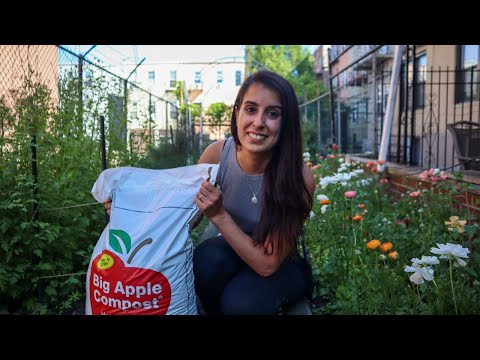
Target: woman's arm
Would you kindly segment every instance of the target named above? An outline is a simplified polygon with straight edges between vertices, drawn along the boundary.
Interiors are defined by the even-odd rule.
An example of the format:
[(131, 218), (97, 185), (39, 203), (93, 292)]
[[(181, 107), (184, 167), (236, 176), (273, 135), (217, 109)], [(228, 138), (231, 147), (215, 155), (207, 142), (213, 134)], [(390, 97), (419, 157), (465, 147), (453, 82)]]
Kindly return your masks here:
[[(246, 263), (256, 272), (262, 276), (269, 276), (273, 274), (292, 250), (291, 246), (284, 246), (279, 251), (278, 240), (279, 242), (278, 234), (269, 235), (264, 243), (255, 245), (253, 239), (244, 232), (235, 222), (228, 212), (223, 208), (221, 191), (205, 180), (201, 186), (199, 193), (195, 200), (202, 214), (208, 217), (225, 239), (240, 257)], [(223, 145), (223, 141), (218, 141), (208, 146), (198, 162), (215, 163), (220, 161)], [(306, 186), (312, 196), (315, 189), (313, 173), (309, 167), (305, 164), (304, 171), (304, 177)], [(275, 244), (272, 253), (272, 243)]]
[[(255, 271), (262, 276), (269, 276), (275, 272), (291, 250), (284, 246), (280, 254), (276, 245), (271, 252), (271, 244), (272, 239), (268, 239), (264, 242), (269, 245), (254, 245), (253, 239), (249, 236), (237, 225), (233, 219), (223, 207), (222, 202), (221, 190), (218, 189), (209, 182), (204, 181), (201, 186), (199, 193), (195, 201), (201, 213), (208, 217), (225, 239), (240, 257), (244, 261)], [(225, 140), (220, 140), (208, 146), (200, 158), (198, 163), (218, 163), (220, 160)]]
[(208, 217), (229, 244), (244, 262), (248, 264), (251, 268), (261, 276), (270, 276), (275, 272), (292, 249), (287, 246), (283, 246), (280, 252), (278, 246), (274, 246), (273, 253), (271, 247), (272, 241), (278, 244), (278, 239), (272, 236), (267, 237), (265, 243), (255, 245), (253, 239), (242, 230), (224, 208), (222, 204), (222, 196), (221, 191), (205, 180), (201, 186), (199, 193), (195, 200), (196, 204), (204, 215)]
[[(268, 276), (274, 273), (287, 256), (292, 250), (291, 246), (284, 246), (279, 251), (278, 240), (279, 234), (270, 235), (263, 244), (254, 245), (253, 239), (242, 231), (229, 214), (226, 212), (221, 203), (221, 192), (213, 186), (207, 182), (203, 182), (201, 193), (207, 196), (202, 198), (203, 201), (199, 201), (198, 196), (195, 201), (202, 211), (217, 228), (226, 240), (243, 260), (255, 271), (262, 276)], [(304, 170), (304, 178), (306, 186), (312, 197), (315, 189), (315, 179), (309, 166), (305, 165)], [(275, 245), (272, 253), (272, 243), (276, 244)]]

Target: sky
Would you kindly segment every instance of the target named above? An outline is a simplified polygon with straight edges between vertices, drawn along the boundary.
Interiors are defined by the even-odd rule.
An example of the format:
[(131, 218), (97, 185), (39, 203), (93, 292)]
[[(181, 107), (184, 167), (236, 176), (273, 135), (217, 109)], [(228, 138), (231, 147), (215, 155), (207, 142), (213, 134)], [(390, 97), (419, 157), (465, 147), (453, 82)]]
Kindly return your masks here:
[[(86, 57), (88, 59), (94, 60), (98, 59), (105, 63), (117, 65), (124, 63), (139, 63), (144, 57), (146, 63), (162, 62), (203, 61), (208, 62), (215, 61), (224, 57), (244, 57), (244, 45), (98, 45), (90, 51)], [(78, 54), (84, 54), (94, 45), (64, 45), (69, 49)]]
[[(88, 52), (85, 59), (104, 65), (111, 65), (116, 68), (123, 69), (121, 65), (134, 64), (139, 64), (145, 57), (144, 64), (153, 63), (164, 62), (211, 62), (220, 61), (226, 58), (238, 57), (243, 58), (244, 56), (245, 45), (62, 45), (77, 54), (84, 54)], [(304, 45), (312, 54), (319, 45)], [(117, 74), (121, 76), (124, 74)]]
[[(244, 57), (244, 51), (245, 45), (97, 45), (87, 54), (87, 59), (98, 59), (105, 63), (118, 65), (124, 62), (131, 63), (137, 63), (146, 57), (145, 63), (160, 62), (202, 61), (209, 62), (218, 60), (223, 57)], [(87, 52), (94, 45), (64, 45), (69, 49), (78, 54)], [(313, 54), (318, 45), (303, 45)]]

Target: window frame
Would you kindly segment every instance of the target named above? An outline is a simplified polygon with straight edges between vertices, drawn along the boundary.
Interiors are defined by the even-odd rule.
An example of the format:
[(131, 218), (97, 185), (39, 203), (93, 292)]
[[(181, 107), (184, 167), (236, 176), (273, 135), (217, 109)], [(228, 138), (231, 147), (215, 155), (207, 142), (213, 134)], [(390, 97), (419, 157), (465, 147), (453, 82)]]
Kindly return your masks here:
[(466, 88), (471, 87), (471, 83), (470, 78), (473, 70), (474, 76), (473, 82), (478, 82), (479, 78), (475, 79), (475, 74), (479, 77), (480, 53), (480, 45), (476, 45), (477, 47), (477, 60), (476, 64), (469, 67), (465, 67), (464, 61), (465, 47), (467, 45), (457, 45), (456, 50), (456, 60), (457, 62), (455, 78), (455, 103), (459, 103), (473, 101), (478, 101), (480, 98), (480, 88), (479, 84), (474, 84), (473, 87), (474, 96), (467, 94)]
[(177, 79), (177, 71), (176, 69), (174, 70), (170, 70), (170, 74), (169, 81), (170, 88), (174, 88), (176, 87)]

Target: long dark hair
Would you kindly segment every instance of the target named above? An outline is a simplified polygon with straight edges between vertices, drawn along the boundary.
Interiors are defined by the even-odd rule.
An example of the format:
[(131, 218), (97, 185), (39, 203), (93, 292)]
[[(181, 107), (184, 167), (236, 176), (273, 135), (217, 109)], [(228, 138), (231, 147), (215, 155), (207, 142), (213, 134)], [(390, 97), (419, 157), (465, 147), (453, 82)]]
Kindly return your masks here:
[[(290, 244), (296, 249), (298, 237), (301, 233), (304, 222), (312, 207), (312, 197), (305, 184), (303, 173), (304, 162), (302, 156), (303, 150), (298, 101), (292, 85), (285, 79), (276, 73), (268, 71), (261, 71), (251, 75), (243, 82), (235, 101), (234, 108), (239, 109), (247, 91), (254, 83), (260, 83), (279, 94), (282, 107), (282, 119), (279, 139), (273, 150), (273, 155), (264, 172), (263, 183), (263, 203), (259, 222), (253, 236), (256, 243), (264, 243), (268, 235), (278, 231), (279, 240), (279, 250), (286, 244)], [(231, 132), (237, 146), (241, 146), (238, 135), (236, 112), (233, 110), (231, 120)], [(276, 245), (272, 241), (272, 246)]]

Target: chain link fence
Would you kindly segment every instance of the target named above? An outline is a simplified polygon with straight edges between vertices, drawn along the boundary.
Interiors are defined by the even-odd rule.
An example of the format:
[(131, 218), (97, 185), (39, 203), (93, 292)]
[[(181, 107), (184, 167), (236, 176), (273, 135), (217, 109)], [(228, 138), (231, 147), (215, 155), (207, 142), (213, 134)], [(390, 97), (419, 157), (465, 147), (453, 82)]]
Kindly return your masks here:
[[(68, 313), (74, 305), (83, 299), (85, 286), (85, 273), (93, 247), (105, 225), (106, 214), (102, 205), (95, 202), (90, 192), (93, 184), (104, 167), (135, 166), (155, 168), (181, 166), (193, 161), (192, 152), (193, 137), (187, 129), (186, 118), (178, 106), (146, 91), (105, 69), (64, 48), (47, 45), (0, 45), (0, 259), (0, 313)], [(150, 147), (158, 149), (152, 156), (144, 157)]]
[[(186, 118), (177, 105), (151, 93), (99, 66), (64, 48), (59, 47), (59, 67), (60, 71), (59, 82), (68, 83), (78, 87), (79, 110), (85, 114), (80, 114), (85, 128), (97, 121), (100, 114), (106, 116), (106, 130), (111, 143), (120, 140), (131, 152), (144, 155), (149, 147), (157, 147), (161, 144), (175, 145), (175, 140), (186, 136)], [(108, 152), (115, 150), (115, 145)]]

